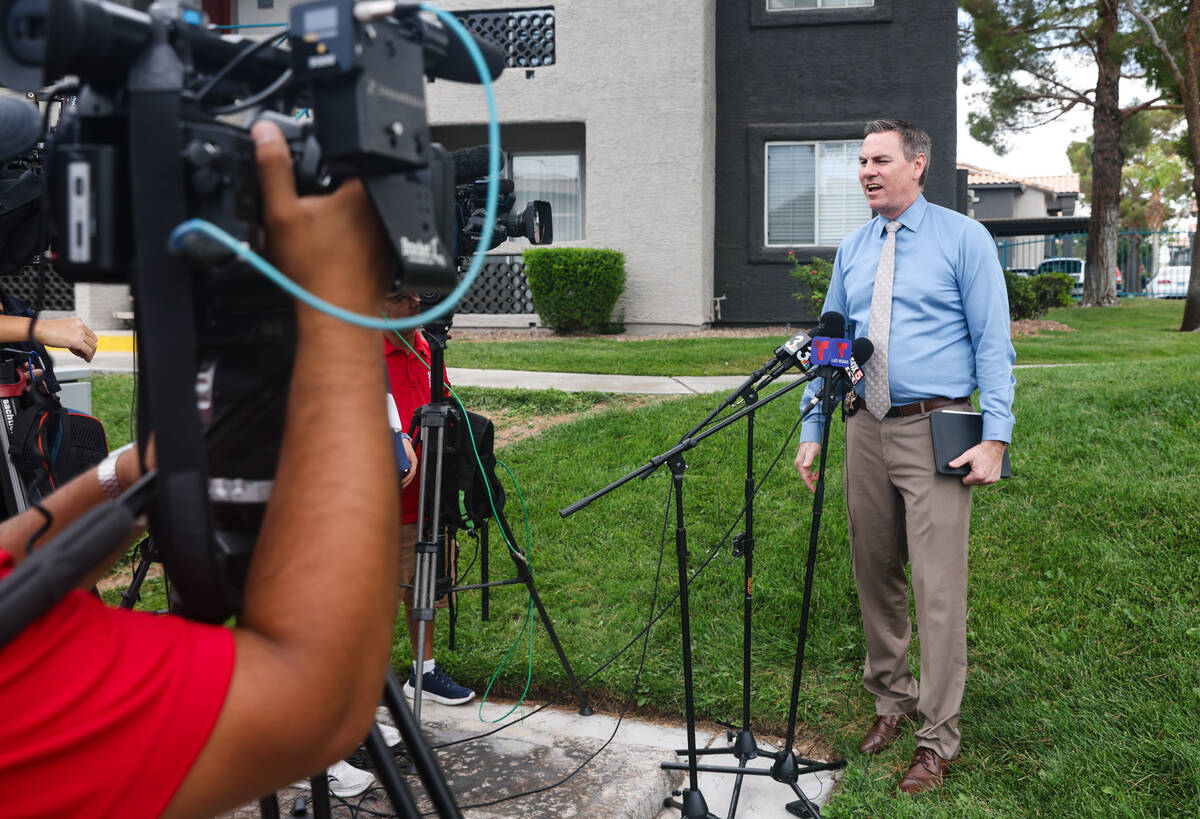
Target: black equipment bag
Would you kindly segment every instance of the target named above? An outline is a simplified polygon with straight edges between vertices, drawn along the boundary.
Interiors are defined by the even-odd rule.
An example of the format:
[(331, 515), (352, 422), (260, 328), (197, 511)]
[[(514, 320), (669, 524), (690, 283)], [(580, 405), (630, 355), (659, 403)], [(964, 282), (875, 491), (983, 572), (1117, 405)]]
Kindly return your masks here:
[(461, 529), (473, 529), (503, 509), (506, 497), (495, 472), (497, 463), (494, 453), (494, 426), (490, 419), (469, 411), (465, 412), (465, 423), (462, 411), (455, 408), (451, 411), (443, 469), (443, 514), (447, 525)]
[(42, 395), (19, 412), (14, 420), (9, 452), (32, 497), (42, 497), (101, 461), (109, 452), (103, 424), (93, 416), (63, 407), (57, 396)]

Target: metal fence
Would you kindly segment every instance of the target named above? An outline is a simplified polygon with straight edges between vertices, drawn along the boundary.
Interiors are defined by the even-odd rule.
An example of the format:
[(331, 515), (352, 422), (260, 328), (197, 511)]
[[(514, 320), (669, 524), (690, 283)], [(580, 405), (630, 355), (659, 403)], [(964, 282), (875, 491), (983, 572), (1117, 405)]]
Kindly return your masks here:
[[(1183, 298), (1186, 294), (1190, 270), (1194, 233), (1179, 231), (1121, 230), (1118, 238), (1117, 267), (1119, 296), (1143, 296), (1165, 298)], [(1015, 237), (996, 241), (998, 253), (1003, 269), (1023, 275), (1036, 275), (1047, 272), (1067, 272), (1076, 279), (1075, 296), (1079, 296), (1086, 273), (1085, 263), (1087, 232)]]

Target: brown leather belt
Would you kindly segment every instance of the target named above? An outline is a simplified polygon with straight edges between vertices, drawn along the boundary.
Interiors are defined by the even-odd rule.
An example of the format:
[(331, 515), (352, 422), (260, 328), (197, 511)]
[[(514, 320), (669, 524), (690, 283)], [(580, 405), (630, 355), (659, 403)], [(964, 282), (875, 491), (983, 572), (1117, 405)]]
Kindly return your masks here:
[(898, 406), (892, 406), (885, 415), (885, 417), (892, 418), (924, 413), (953, 404), (968, 400), (967, 398), (950, 398), (938, 397)]

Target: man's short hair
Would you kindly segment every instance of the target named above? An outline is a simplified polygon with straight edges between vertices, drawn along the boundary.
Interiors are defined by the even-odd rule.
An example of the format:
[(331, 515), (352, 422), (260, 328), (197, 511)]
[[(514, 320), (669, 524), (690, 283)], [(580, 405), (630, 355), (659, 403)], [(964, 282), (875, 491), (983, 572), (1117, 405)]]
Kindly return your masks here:
[(900, 135), (905, 159), (911, 163), (918, 154), (924, 154), (926, 158), (926, 163), (918, 182), (923, 189), (931, 162), (932, 141), (929, 134), (907, 121), (896, 119), (881, 119), (868, 122), (864, 129), (864, 136), (877, 133), (896, 132)]

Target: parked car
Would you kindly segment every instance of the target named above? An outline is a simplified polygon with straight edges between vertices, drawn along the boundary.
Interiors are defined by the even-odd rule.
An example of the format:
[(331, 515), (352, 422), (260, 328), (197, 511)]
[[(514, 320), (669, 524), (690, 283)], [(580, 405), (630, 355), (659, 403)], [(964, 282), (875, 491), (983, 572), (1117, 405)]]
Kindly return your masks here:
[(1191, 256), (1185, 252), (1172, 255), (1171, 261), (1180, 263), (1162, 266), (1151, 279), (1147, 282), (1146, 291), (1147, 296), (1158, 298), (1182, 298), (1186, 297), (1190, 279)]
[[(1081, 296), (1085, 278), (1086, 264), (1084, 259), (1077, 257), (1051, 257), (1043, 260), (1036, 270), (1036, 275), (1055, 272), (1062, 272), (1071, 275), (1075, 282), (1072, 295), (1077, 298)], [(1118, 291), (1122, 288), (1122, 275), (1119, 269), (1115, 269), (1116, 286)]]
[(1006, 272), (1008, 272), (1020, 277), (1028, 278), (1035, 273), (1035, 268), (1008, 268)]

